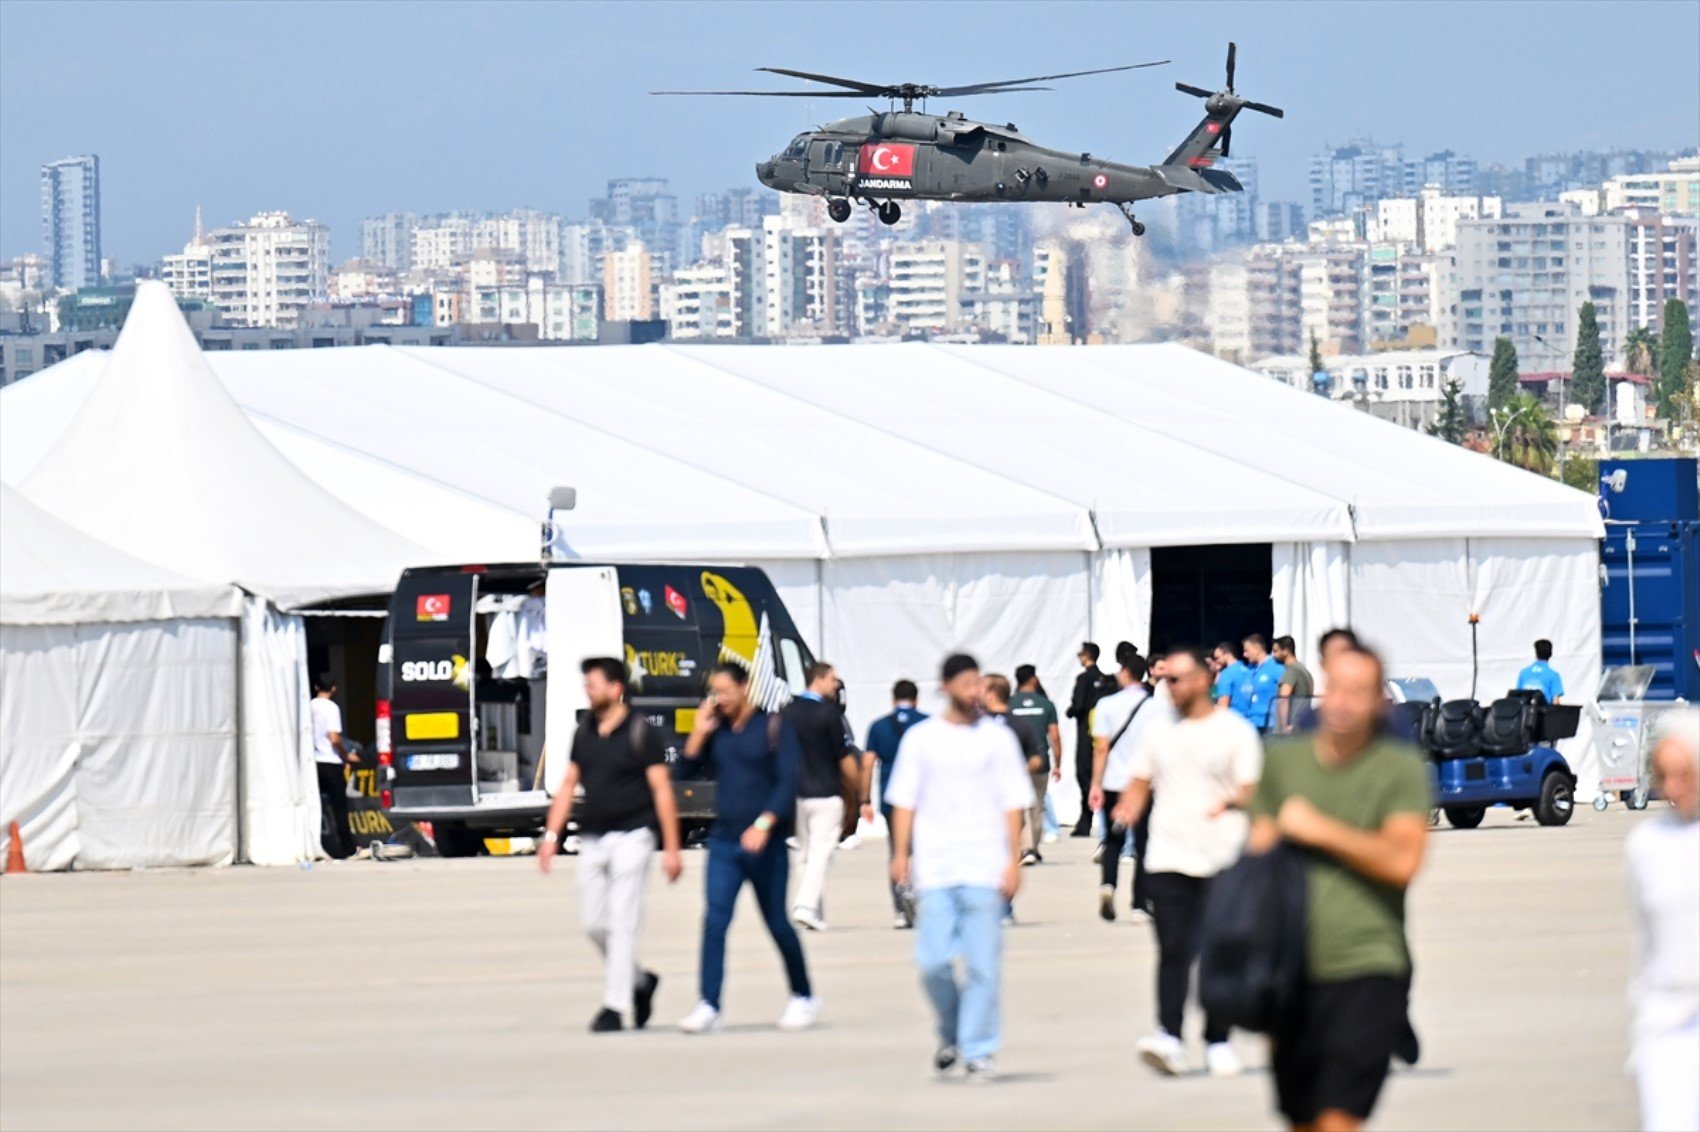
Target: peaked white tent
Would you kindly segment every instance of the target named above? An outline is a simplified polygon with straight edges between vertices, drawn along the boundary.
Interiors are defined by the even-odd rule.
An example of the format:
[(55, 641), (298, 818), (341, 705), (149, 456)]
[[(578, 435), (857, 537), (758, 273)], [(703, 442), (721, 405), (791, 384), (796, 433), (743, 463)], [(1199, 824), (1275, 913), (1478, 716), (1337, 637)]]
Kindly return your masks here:
[[(86, 393), (45, 448), (17, 486), (29, 501), (74, 528), (94, 532), (121, 552), (194, 579), (242, 587), (250, 596), (239, 608), (239, 643), (224, 654), (230, 694), (239, 697), (228, 718), (242, 730), (223, 775), (241, 786), (231, 806), (236, 858), (263, 863), (291, 863), (317, 854), (319, 802), (309, 748), (305, 634), (300, 618), (283, 611), (309, 601), (388, 591), (403, 568), (440, 558), (356, 510), (302, 472), (266, 440), (215, 378), (165, 285), (144, 282), (114, 349), (95, 375), (90, 360), (75, 359)], [(174, 775), (169, 758), (148, 758), (144, 773)], [(33, 677), (47, 679), (39, 665), (29, 667)]]
[(243, 595), (236, 587), (195, 581), (132, 557), (48, 515), (8, 487), (0, 485), (0, 802), (0, 827), (19, 821), (28, 865), (34, 869), (226, 863), (236, 854), (236, 652)]
[(431, 553), (356, 511), (302, 473), (263, 438), (215, 378), (166, 286), (143, 281), (115, 348), (75, 416), (19, 486), (25, 495), (51, 513), (137, 556), (195, 577), (229, 581), (287, 606), (348, 594), (387, 590), (403, 567), (431, 560)]
[[(1310, 642), (1328, 625), (1351, 622), (1386, 649), (1397, 671), (1434, 677), (1446, 695), (1493, 694), (1510, 683), (1535, 637), (1552, 637), (1572, 687), (1590, 688), (1598, 672), (1597, 510), (1589, 496), (1176, 346), (1040, 348), (904, 344), (834, 347), (684, 345), (528, 349), (375, 347), (208, 355), (214, 373), (245, 414), (302, 471), (368, 517), (455, 561), (529, 559), (543, 494), (561, 482), (579, 488), (580, 509), (559, 518), (554, 552), (576, 560), (743, 560), (766, 566), (813, 645), (845, 671), (858, 727), (879, 711), (894, 676), (926, 677), (946, 649), (969, 646), (1000, 667), (1031, 659), (1055, 691), (1067, 687), (1078, 640), (1150, 642), (1153, 548), (1269, 544), (1275, 631)], [(48, 431), (89, 378), (66, 363), (0, 394)], [(29, 475), (28, 454), (0, 456), (0, 474)], [(1472, 666), (1469, 614), (1480, 614), (1479, 669)]]

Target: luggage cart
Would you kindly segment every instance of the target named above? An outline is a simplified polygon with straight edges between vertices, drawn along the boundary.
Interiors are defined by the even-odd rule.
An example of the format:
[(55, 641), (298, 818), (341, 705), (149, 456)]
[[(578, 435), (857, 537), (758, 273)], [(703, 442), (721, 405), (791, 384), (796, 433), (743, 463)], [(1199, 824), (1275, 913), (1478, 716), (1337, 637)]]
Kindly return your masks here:
[(1606, 811), (1615, 795), (1634, 811), (1646, 808), (1650, 794), (1650, 740), (1659, 719), (1667, 710), (1684, 705), (1685, 701), (1649, 701), (1643, 698), (1656, 673), (1651, 665), (1609, 667), (1603, 672), (1596, 701), (1589, 708), (1595, 724), (1593, 743), (1601, 768), (1600, 787), (1593, 806), (1598, 811)]

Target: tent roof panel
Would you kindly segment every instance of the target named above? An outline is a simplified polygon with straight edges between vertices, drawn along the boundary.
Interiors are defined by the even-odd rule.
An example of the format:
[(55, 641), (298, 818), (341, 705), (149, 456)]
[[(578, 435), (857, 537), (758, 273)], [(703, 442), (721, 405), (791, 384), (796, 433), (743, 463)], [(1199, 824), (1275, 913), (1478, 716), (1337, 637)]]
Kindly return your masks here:
[(198, 581), (135, 558), (54, 517), (10, 487), (0, 483), (0, 594), (0, 624), (77, 624), (103, 622), (128, 622), (238, 616), (244, 595), (236, 587)]

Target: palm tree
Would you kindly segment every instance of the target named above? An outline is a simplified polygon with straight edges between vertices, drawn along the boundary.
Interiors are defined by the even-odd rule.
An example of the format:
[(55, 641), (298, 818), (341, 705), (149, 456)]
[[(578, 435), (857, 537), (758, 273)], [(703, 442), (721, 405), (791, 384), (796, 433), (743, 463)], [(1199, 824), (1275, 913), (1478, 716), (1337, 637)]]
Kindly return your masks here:
[(1651, 375), (1659, 373), (1659, 340), (1648, 327), (1642, 326), (1631, 330), (1625, 338), (1625, 367), (1628, 372)]
[(1497, 433), (1494, 454), (1500, 459), (1528, 470), (1550, 475), (1558, 449), (1559, 440), (1556, 423), (1544, 403), (1532, 394), (1518, 393), (1494, 413), (1492, 420)]

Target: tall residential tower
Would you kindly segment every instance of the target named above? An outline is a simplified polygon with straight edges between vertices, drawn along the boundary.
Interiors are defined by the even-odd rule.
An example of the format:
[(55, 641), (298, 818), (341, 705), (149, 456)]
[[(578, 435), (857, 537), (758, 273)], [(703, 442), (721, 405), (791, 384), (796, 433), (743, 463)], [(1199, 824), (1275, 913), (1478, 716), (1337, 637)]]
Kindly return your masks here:
[(51, 287), (72, 290), (98, 285), (101, 278), (101, 235), (98, 155), (86, 155), (61, 159), (42, 166), (44, 243), (48, 266), (46, 283)]

